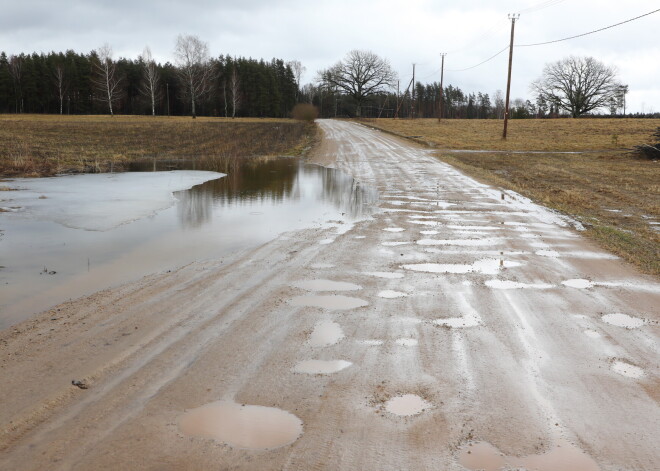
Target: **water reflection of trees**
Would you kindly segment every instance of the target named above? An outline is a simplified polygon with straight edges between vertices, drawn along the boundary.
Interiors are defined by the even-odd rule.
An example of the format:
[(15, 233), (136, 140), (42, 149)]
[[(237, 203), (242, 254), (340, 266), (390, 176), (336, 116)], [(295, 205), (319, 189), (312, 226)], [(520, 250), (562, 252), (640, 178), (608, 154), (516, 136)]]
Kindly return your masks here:
[(210, 181), (178, 194), (179, 201), (178, 208), (180, 221), (184, 227), (198, 227), (211, 220), (213, 208), (230, 206), (254, 209), (254, 204), (267, 203), (285, 203), (289, 201), (296, 201), (304, 198), (331, 204), (351, 219), (360, 218), (369, 214), (371, 206), (378, 200), (377, 191), (356, 181), (351, 177), (337, 170), (305, 164), (296, 159), (276, 159), (263, 162), (247, 162), (222, 178)]

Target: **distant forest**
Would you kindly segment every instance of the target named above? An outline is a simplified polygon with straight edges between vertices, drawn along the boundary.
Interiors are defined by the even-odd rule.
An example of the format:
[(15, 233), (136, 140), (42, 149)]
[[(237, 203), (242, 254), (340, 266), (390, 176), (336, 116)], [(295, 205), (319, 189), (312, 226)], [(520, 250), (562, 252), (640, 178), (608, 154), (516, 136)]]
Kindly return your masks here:
[[(0, 113), (48, 113), (59, 114), (61, 105), (62, 114), (108, 114), (108, 105), (103, 100), (103, 90), (97, 85), (99, 59), (95, 51), (85, 54), (69, 51), (65, 53), (25, 54), (8, 57), (4, 52), (0, 53)], [(274, 59), (269, 62), (239, 57), (221, 56), (212, 60), (213, 70), (209, 92), (204, 94), (197, 104), (196, 115), (209, 116), (232, 116), (233, 110), (232, 105), (236, 105), (236, 117), (288, 117), (295, 104), (298, 87), (291, 69), (283, 60)], [(119, 84), (114, 112), (124, 114), (151, 114), (151, 99), (144, 86), (144, 63), (141, 59), (135, 60), (121, 58), (114, 62), (116, 69), (115, 75)], [(156, 115), (190, 115), (190, 104), (184, 95), (176, 65), (169, 63), (156, 64), (159, 80), (156, 97)], [(232, 93), (235, 89), (236, 93), (235, 102)]]
[[(320, 117), (354, 117), (356, 103), (346, 95), (316, 84), (299, 85), (302, 65), (297, 61), (287, 62), (275, 58), (269, 61), (223, 55), (209, 59), (212, 71), (196, 104), (196, 114), (201, 116), (254, 117), (289, 117), (294, 106), (299, 102), (312, 103), (318, 108)], [(0, 51), (0, 113), (99, 114), (108, 114), (108, 100), (104, 99), (104, 89), (99, 84), (101, 77), (99, 56), (96, 51), (85, 54), (69, 51), (62, 53), (7, 55)], [(436, 118), (441, 114), (446, 119), (504, 119), (504, 97), (500, 90), (491, 95), (482, 92), (468, 93), (453, 85), (443, 86), (442, 109), (440, 105), (440, 83), (427, 84), (416, 82), (413, 96), (410, 89), (374, 95), (362, 105), (362, 118)], [(117, 86), (113, 98), (114, 113), (141, 115), (191, 115), (191, 103), (182, 80), (181, 69), (169, 62), (163, 64), (151, 62), (159, 79), (154, 87), (154, 107), (152, 111), (151, 93), (145, 81), (146, 61), (141, 57), (135, 60), (123, 58), (111, 61)], [(511, 119), (563, 117), (567, 115), (541, 99), (533, 101), (517, 98), (511, 100)], [(626, 115), (632, 117), (659, 117), (659, 113)]]

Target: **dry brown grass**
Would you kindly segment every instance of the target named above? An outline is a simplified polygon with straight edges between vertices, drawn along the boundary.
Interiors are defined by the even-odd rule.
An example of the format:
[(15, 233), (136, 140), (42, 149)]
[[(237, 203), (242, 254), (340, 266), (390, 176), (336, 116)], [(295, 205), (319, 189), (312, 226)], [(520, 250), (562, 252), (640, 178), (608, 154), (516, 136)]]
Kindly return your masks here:
[(441, 124), (436, 120), (391, 120), (380, 119), (366, 123), (403, 136), (420, 136), (413, 140), (430, 143), (439, 149), (574, 151), (588, 151), (584, 154), (480, 153), (458, 153), (442, 150), (437, 153), (441, 159), (484, 181), (514, 190), (536, 201), (575, 217), (586, 225), (588, 233), (603, 247), (621, 256), (649, 273), (660, 275), (660, 233), (649, 222), (660, 222), (660, 163), (636, 158), (627, 152), (631, 147), (647, 141), (652, 133), (660, 124), (660, 120), (606, 119), (515, 120), (509, 121), (509, 135), (506, 141), (501, 140), (502, 120), (444, 120)]
[(299, 152), (314, 132), (310, 125), (292, 120), (276, 119), (241, 119), (165, 117), (114, 116), (0, 115), (0, 175), (9, 176), (23, 175), (40, 176), (63, 172), (81, 172), (119, 170), (129, 161), (146, 158), (169, 159), (198, 159), (208, 170), (224, 170), (235, 161), (247, 157)]

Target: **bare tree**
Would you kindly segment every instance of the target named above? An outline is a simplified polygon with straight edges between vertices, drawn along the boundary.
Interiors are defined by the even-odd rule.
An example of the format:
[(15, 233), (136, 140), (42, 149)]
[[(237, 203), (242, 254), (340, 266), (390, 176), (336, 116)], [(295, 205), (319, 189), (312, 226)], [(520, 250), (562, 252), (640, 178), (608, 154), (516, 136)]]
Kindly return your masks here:
[(536, 92), (538, 97), (542, 97), (548, 102), (557, 104), (561, 108), (571, 113), (572, 117), (576, 118), (590, 111), (609, 105), (611, 98), (617, 98), (619, 84), (616, 79), (616, 69), (605, 65), (591, 57), (578, 57), (572, 56), (545, 66), (542, 76), (531, 84), (532, 90)]
[(231, 102), (232, 104), (232, 118), (235, 118), (237, 108), (240, 106), (240, 86), (238, 73), (236, 68), (234, 65), (230, 79)]
[(306, 71), (306, 67), (303, 66), (301, 62), (297, 60), (287, 62), (287, 64), (291, 69), (293, 73), (295, 80), (297, 88), (296, 89), (296, 101), (298, 100), (300, 88), (301, 88), (301, 80), (302, 74)]
[(65, 70), (63, 64), (59, 64), (54, 67), (53, 76), (58, 97), (60, 104), (60, 115), (64, 114), (63, 113), (63, 101), (67, 91), (68, 85), (66, 78)]
[(210, 59), (208, 49), (208, 44), (200, 40), (197, 36), (189, 35), (179, 35), (175, 47), (174, 54), (180, 77), (184, 87), (184, 92), (191, 101), (191, 109), (192, 117), (196, 119), (196, 101), (210, 91), (214, 69), (213, 65)]
[(326, 70), (319, 72), (320, 80), (327, 88), (337, 87), (356, 101), (356, 116), (360, 117), (362, 104), (367, 98), (390, 88), (396, 83), (396, 74), (392, 69), (388, 61), (369, 51), (354, 50), (349, 52), (345, 58)]
[(140, 90), (143, 95), (150, 97), (152, 116), (155, 116), (155, 102), (159, 95), (160, 79), (160, 75), (150, 49), (147, 45), (144, 49), (140, 58), (142, 62), (143, 72), (143, 78)]
[(122, 81), (117, 72), (116, 65), (112, 57), (113, 53), (112, 48), (106, 43), (96, 51), (98, 61), (95, 61), (96, 76), (93, 80), (94, 85), (100, 93), (100, 100), (106, 102), (109, 108), (110, 115), (114, 116), (113, 105), (117, 103), (122, 95), (121, 83)]
[(498, 120), (499, 119), (503, 119), (504, 117), (505, 105), (503, 93), (500, 89), (495, 92), (494, 99), (495, 103), (494, 108), (494, 112)]
[(10, 55), (8, 62), (8, 69), (13, 81), (15, 94), (16, 113), (22, 113), (23, 111), (22, 82), (23, 74), (23, 61), (21, 56)]

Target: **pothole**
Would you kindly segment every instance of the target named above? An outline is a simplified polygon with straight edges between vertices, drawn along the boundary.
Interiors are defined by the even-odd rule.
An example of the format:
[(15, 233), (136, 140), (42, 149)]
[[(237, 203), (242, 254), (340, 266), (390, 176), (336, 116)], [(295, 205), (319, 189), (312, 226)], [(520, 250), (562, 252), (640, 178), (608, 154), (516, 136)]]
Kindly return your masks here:
[(212, 439), (236, 448), (264, 450), (278, 448), (293, 443), (301, 436), (303, 429), (303, 423), (298, 417), (281, 409), (256, 405), (243, 405), (227, 401), (217, 401), (186, 412), (179, 421), (179, 430), (186, 435)]
[(432, 405), (419, 396), (412, 394), (407, 394), (399, 396), (393, 397), (386, 402), (385, 409), (392, 414), (400, 416), (412, 416), (417, 415), (432, 407)]
[(309, 295), (307, 296), (300, 296), (293, 298), (290, 302), (293, 306), (312, 307), (317, 307), (330, 310), (347, 310), (366, 306), (370, 303), (362, 299), (338, 295)]
[(293, 372), (305, 374), (319, 374), (326, 375), (335, 373), (351, 366), (353, 363), (342, 360), (307, 360), (298, 363), (293, 369)]
[(461, 317), (438, 319), (432, 320), (435, 325), (448, 327), (453, 328), (460, 328), (475, 327), (480, 325), (481, 321), (480, 317), (476, 315), (472, 315), (468, 314), (468, 315)]
[(407, 241), (392, 241), (390, 242), (382, 242), (381, 245), (386, 246), (396, 246), (407, 245), (411, 243)]
[(433, 273), (464, 274), (468, 273), (497, 274), (501, 269), (517, 267), (523, 265), (519, 262), (510, 261), (499, 259), (485, 259), (478, 260), (471, 264), (449, 264), (427, 263), (403, 265), (402, 268), (414, 271)]
[(311, 291), (349, 291), (362, 290), (361, 286), (352, 283), (335, 281), (323, 279), (316, 279), (314, 280), (304, 280), (291, 283), (294, 287)]
[(396, 227), (390, 227), (388, 228), (384, 228), (383, 231), (392, 232), (401, 232), (406, 230), (404, 228)]
[(339, 324), (331, 321), (321, 322), (316, 325), (309, 338), (308, 342), (311, 347), (326, 347), (334, 345), (345, 338), (344, 332)]
[(624, 361), (620, 360), (616, 360), (612, 363), (611, 367), (613, 371), (623, 376), (636, 379), (641, 378), (644, 374), (644, 370), (641, 368)]
[(391, 290), (383, 290), (378, 293), (378, 296), (382, 298), (392, 299), (406, 297), (409, 295), (407, 294), (402, 292)]
[(645, 321), (642, 319), (621, 313), (614, 313), (610, 314), (602, 315), (601, 319), (608, 324), (629, 329), (632, 329), (640, 327), (644, 325)]
[(470, 444), (462, 448), (459, 457), (459, 464), (465, 468), (475, 471), (499, 471), (503, 469), (521, 469), (539, 471), (600, 471), (599, 467), (593, 459), (578, 448), (563, 440), (559, 440), (558, 444), (545, 453), (520, 457), (505, 455), (492, 445), (486, 442)]
[(596, 331), (587, 329), (584, 332), (585, 335), (590, 338), (599, 338), (602, 336)]

